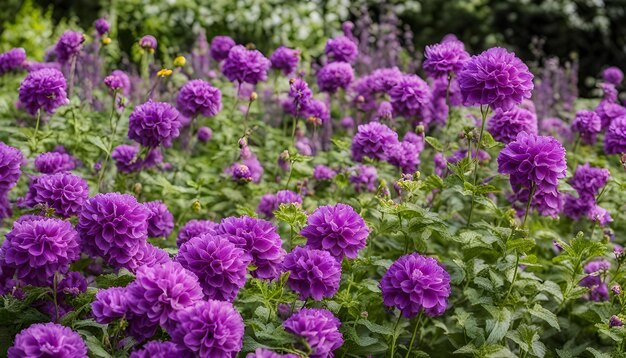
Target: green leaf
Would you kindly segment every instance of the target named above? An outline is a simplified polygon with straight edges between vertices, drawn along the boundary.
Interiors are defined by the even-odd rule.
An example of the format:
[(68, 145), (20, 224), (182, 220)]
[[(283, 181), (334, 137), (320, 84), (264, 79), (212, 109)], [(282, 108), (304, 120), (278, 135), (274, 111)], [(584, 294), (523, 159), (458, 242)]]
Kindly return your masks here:
[(540, 304), (536, 303), (532, 309), (529, 312), (531, 315), (544, 321), (554, 328), (560, 331), (560, 328), (557, 317), (554, 313), (542, 307)]
[(377, 324), (365, 319), (360, 319), (355, 323), (365, 326), (369, 331), (387, 336), (391, 335), (393, 333), (393, 329), (392, 327), (388, 327)]
[(89, 331), (80, 330), (77, 332), (84, 336), (84, 341), (92, 356), (96, 357), (105, 358), (113, 358), (105, 349), (100, 341), (93, 335)]
[(97, 287), (105, 289), (112, 287), (125, 287), (135, 279), (134, 275), (126, 271), (122, 270), (117, 274), (109, 274), (97, 276), (95, 280), (96, 280)]
[(611, 358), (612, 356), (610, 354), (599, 351), (596, 349), (588, 346), (586, 350), (592, 354), (595, 358)]
[(307, 220), (307, 216), (300, 206), (293, 204), (280, 204), (279, 209), (274, 212), (276, 219), (277, 219), (286, 223), (293, 227), (298, 231), (305, 225)]
[(530, 251), (535, 245), (535, 240), (526, 238), (524, 238), (520, 239), (508, 240), (506, 243), (507, 249), (508, 251), (512, 251), (516, 250), (522, 253), (526, 253)]
[(432, 146), (435, 150), (439, 152), (443, 152), (444, 151), (444, 147), (442, 143), (437, 139), (433, 137), (427, 136), (426, 135), (425, 140), (426, 142)]
[(111, 154), (109, 150), (107, 145), (104, 142), (101, 137), (95, 136), (90, 136), (87, 138), (89, 142), (93, 144), (100, 149), (105, 153), (109, 155)]
[(487, 325), (487, 329), (490, 333), (486, 341), (490, 343), (495, 343), (500, 341), (506, 334), (510, 326), (512, 318), (511, 312), (506, 308), (498, 309), (492, 306), (488, 311), (489, 311), (493, 318), (486, 321)]

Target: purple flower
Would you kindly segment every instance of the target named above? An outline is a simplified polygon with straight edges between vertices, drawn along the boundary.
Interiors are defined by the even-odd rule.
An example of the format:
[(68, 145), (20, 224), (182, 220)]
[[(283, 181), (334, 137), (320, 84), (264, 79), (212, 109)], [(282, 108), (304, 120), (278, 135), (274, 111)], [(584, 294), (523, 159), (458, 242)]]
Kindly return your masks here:
[(436, 259), (429, 257), (425, 257), (417, 253), (412, 253), (401, 257), (392, 264), (381, 280), (380, 286), (382, 291), (383, 301), (386, 306), (398, 308), (405, 317), (412, 318), (422, 311), (432, 317), (442, 315), (447, 308), (448, 298), (451, 293), (450, 276)]
[(594, 205), (588, 213), (587, 215), (589, 219), (593, 221), (593, 222), (597, 222), (600, 226), (604, 226), (613, 221), (612, 217), (610, 215), (607, 210), (597, 205)]
[(244, 332), (244, 323), (241, 316), (230, 302), (210, 300), (200, 302), (193, 306), (179, 312), (175, 315), (173, 327), (167, 329), (174, 342), (180, 346), (185, 347), (199, 357), (234, 357), (242, 349)]
[(340, 88), (346, 89), (350, 84), (354, 77), (352, 66), (350, 64), (343, 62), (333, 62), (326, 65), (319, 70), (317, 74), (317, 81), (320, 91), (334, 93)]
[(59, 63), (64, 64), (69, 62), (71, 58), (78, 55), (82, 47), (83, 42), (85, 41), (85, 37), (82, 33), (69, 30), (63, 33), (56, 44), (55, 48), (56, 58)]
[(575, 131), (579, 132), (580, 136), (584, 143), (590, 144), (594, 144), (596, 139), (596, 135), (601, 132), (602, 127), (601, 124), (601, 119), (596, 112), (587, 110), (581, 110), (576, 113), (574, 120), (572, 123), (572, 127)]
[(37, 170), (38, 171), (43, 174), (55, 174), (61, 172), (66, 172), (75, 169), (76, 165), (75, 159), (70, 155), (66, 153), (52, 152), (46, 152), (38, 155), (35, 159), (34, 163)]
[(363, 157), (368, 157), (372, 159), (387, 160), (389, 150), (398, 143), (398, 138), (397, 133), (385, 125), (377, 122), (372, 122), (367, 124), (359, 125), (357, 132), (353, 138), (351, 147), (352, 159), (359, 162), (363, 161)]
[(190, 80), (180, 90), (176, 99), (177, 106), (180, 112), (187, 117), (194, 117), (200, 114), (206, 117), (211, 117), (216, 115), (221, 109), (221, 91), (218, 89), (212, 86), (207, 82), (202, 80)]
[(169, 254), (165, 251), (147, 242), (141, 245), (136, 255), (131, 258), (132, 259), (122, 266), (127, 269), (132, 273), (136, 273), (139, 268), (143, 266), (152, 267), (158, 265), (164, 264), (172, 261), (170, 258)]
[(375, 114), (373, 115), (372, 120), (377, 121), (388, 121), (394, 118), (393, 108), (390, 102), (384, 101), (379, 104)]
[(62, 280), (59, 284), (57, 288), (58, 292), (64, 293), (64, 294), (76, 296), (87, 291), (87, 282), (84, 276), (79, 272), (74, 271), (66, 274)]
[(273, 212), (276, 207), (276, 195), (269, 193), (262, 196), (256, 210), (256, 212), (270, 218), (274, 216)]
[(94, 25), (98, 35), (102, 36), (107, 33), (108, 33), (110, 29), (110, 25), (108, 21), (104, 18), (100, 18), (95, 21)]
[(67, 87), (66, 81), (63, 75), (59, 70), (49, 68), (43, 69), (29, 73), (20, 85), (19, 92), (19, 100), (24, 109), (32, 115), (36, 115), (39, 110), (43, 110), (49, 113), (53, 113), (58, 107), (69, 104), (66, 91)]
[(122, 144), (114, 148), (112, 152), (111, 157), (115, 162), (118, 171), (122, 173), (131, 173), (140, 169), (143, 165), (142, 160), (138, 159), (139, 151), (139, 147), (135, 145)]
[(444, 41), (444, 42), (425, 47), (423, 67), (426, 73), (433, 77), (438, 77), (447, 76), (453, 73), (458, 73), (469, 59), (469, 55), (465, 50), (464, 44), (459, 41)]
[(366, 240), (369, 234), (369, 229), (359, 214), (349, 205), (338, 203), (339, 204), (322, 206), (317, 209), (308, 217), (306, 226), (302, 229), (301, 233), (307, 240), (307, 246), (316, 249), (329, 251), (334, 257), (340, 261), (344, 256), (350, 259), (355, 259), (360, 251), (366, 246)]
[(232, 172), (232, 176), (233, 180), (239, 183), (247, 183), (252, 181), (253, 179), (252, 174), (248, 166), (244, 164), (240, 163), (235, 163), (231, 168)]
[(441, 153), (436, 153), (433, 158), (434, 164), (434, 170), (436, 175), (441, 177), (442, 175), (443, 177), (444, 172), (447, 168), (447, 162), (444, 155)]
[(170, 262), (150, 267), (142, 266), (138, 269), (135, 281), (127, 287), (128, 303), (129, 308), (135, 315), (147, 316), (150, 321), (165, 327), (177, 312), (189, 307), (202, 300), (203, 296), (197, 277), (185, 269), (177, 262)]
[(416, 75), (404, 75), (389, 91), (389, 95), (391, 99), (391, 103), (395, 112), (405, 117), (411, 117), (424, 114), (425, 109), (431, 101), (432, 95), (428, 84)]
[(609, 320), (609, 326), (610, 328), (615, 327), (619, 327), (623, 326), (623, 322), (618, 316), (614, 315), (612, 315)]
[(333, 357), (333, 351), (341, 347), (344, 342), (343, 337), (339, 329), (341, 322), (329, 311), (325, 309), (315, 308), (303, 308), (282, 323), (286, 331), (304, 339), (309, 347), (312, 351), (309, 357), (314, 358), (318, 358)]
[(300, 357), (294, 354), (284, 354), (286, 355), (279, 354), (269, 350), (262, 348), (257, 348), (254, 353), (248, 353), (245, 358), (298, 358)]
[(367, 165), (359, 165), (353, 169), (353, 171), (349, 178), (350, 182), (354, 185), (356, 192), (367, 191), (375, 191), (376, 189), (377, 171), (375, 167)]
[(220, 62), (227, 58), (230, 51), (236, 44), (234, 40), (228, 36), (216, 36), (211, 40), (210, 47), (210, 55), (215, 61)]
[(553, 215), (559, 211), (562, 204), (557, 188), (559, 179), (564, 178), (566, 174), (565, 150), (559, 141), (551, 137), (536, 135), (520, 132), (515, 141), (509, 143), (500, 153), (497, 159), (498, 163), (498, 172), (502, 174), (510, 174), (509, 180), (515, 194), (515, 199), (523, 203), (528, 201), (529, 192), (534, 188), (533, 205), (540, 213)]
[(330, 119), (330, 114), (329, 110), (327, 106), (324, 102), (318, 100), (312, 99), (308, 103), (304, 108), (303, 115), (309, 119), (309, 120), (314, 119), (314, 123), (317, 125), (322, 125), (320, 124), (327, 123)]
[(129, 358), (169, 358), (173, 357), (184, 358), (191, 358), (192, 356), (190, 352), (186, 351), (176, 344), (171, 342), (161, 341), (152, 341), (147, 343), (139, 350), (135, 351), (130, 354)]
[(587, 196), (582, 196), (578, 198), (568, 194), (565, 199), (563, 210), (565, 215), (573, 220), (578, 220), (583, 217), (588, 215), (591, 211), (595, 204), (595, 198)]
[(147, 315), (134, 315), (128, 311), (126, 318), (128, 322), (128, 326), (127, 330), (128, 334), (134, 338), (139, 342), (142, 342), (149, 339), (155, 335), (158, 328), (159, 328), (159, 324), (151, 321)]
[(87, 348), (80, 335), (69, 328), (55, 323), (38, 323), (30, 326), (16, 335), (12, 346), (9, 348), (7, 353), (9, 358), (32, 358), (45, 357), (68, 358), (87, 358)]
[(130, 79), (126, 73), (120, 70), (113, 70), (110, 75), (104, 78), (104, 84), (111, 90), (120, 90), (123, 95), (127, 96), (130, 94), (131, 88), (131, 84)]
[(602, 124), (602, 128), (605, 129), (616, 119), (623, 116), (626, 116), (626, 107), (621, 106), (617, 103), (612, 103), (602, 100), (596, 108), (595, 111), (600, 117)]
[(142, 204), (151, 212), (151, 216), (148, 221), (148, 236), (154, 238), (162, 237), (167, 238), (173, 230), (174, 224), (174, 217), (163, 202), (156, 200)]
[(341, 62), (352, 63), (356, 59), (358, 55), (358, 51), (356, 43), (352, 41), (352, 40), (345, 36), (339, 36), (334, 38), (328, 39), (325, 48), (325, 53), (328, 57), (330, 62)]
[(221, 235), (227, 235), (228, 239), (237, 246), (244, 249), (252, 258), (252, 262), (257, 268), (252, 273), (253, 276), (260, 279), (273, 279), (279, 276), (280, 270), (280, 266), (286, 254), (285, 250), (282, 247), (282, 241), (277, 232), (277, 228), (270, 222), (264, 220), (246, 216), (238, 217), (230, 217), (223, 219), (217, 229), (217, 233)]
[(298, 65), (300, 57), (300, 51), (295, 49), (291, 49), (284, 46), (280, 46), (280, 47), (276, 49), (272, 55), (270, 56), (271, 66), (274, 69), (282, 71), (285, 76), (289, 75), (295, 71)]
[(609, 170), (605, 168), (599, 168), (591, 167), (588, 162), (577, 167), (572, 178), (569, 180), (569, 184), (576, 190), (581, 197), (585, 196), (595, 198), (608, 181), (610, 174)]
[(290, 190), (281, 190), (276, 193), (276, 198), (277, 208), (282, 204), (292, 204), (301, 205), (302, 203), (302, 197), (297, 193)]
[(307, 84), (303, 79), (298, 78), (290, 81), (290, 89), (288, 94), (290, 99), (292, 99), (293, 108), (294, 112), (290, 114), (296, 116), (303, 114), (301, 113), (295, 113), (302, 111), (307, 107), (312, 96), (312, 93)]
[(176, 241), (178, 247), (180, 248), (184, 243), (188, 241), (192, 238), (204, 234), (215, 234), (218, 224), (212, 221), (208, 220), (190, 220), (179, 230)]
[(533, 76), (526, 65), (512, 53), (503, 48), (495, 47), (487, 50), (476, 56), (472, 56), (463, 69), (459, 72), (458, 79), (464, 104), (468, 106), (475, 105), (488, 105), (495, 109), (500, 108), (504, 110), (509, 110), (526, 98), (530, 98), (533, 87)]
[(0, 141), (0, 193), (6, 194), (9, 191), (15, 186), (19, 179), (21, 174), (21, 166), (24, 159), (23, 155), (19, 149), (7, 145)]
[(1, 54), (0, 55), (0, 75), (10, 72), (19, 70), (25, 68), (26, 56), (26, 51), (22, 48), (14, 48), (10, 50)]
[(317, 164), (314, 169), (313, 174), (314, 179), (321, 181), (330, 181), (334, 179), (337, 174), (334, 170), (325, 165)]
[(170, 146), (173, 139), (179, 136), (179, 130), (182, 126), (179, 113), (174, 107), (167, 103), (163, 102), (154, 102), (150, 100), (149, 101), (136, 107), (129, 117), (129, 126), (128, 137), (133, 140), (146, 147), (156, 147), (162, 144), (166, 146)]
[(392, 146), (388, 151), (388, 162), (393, 165), (401, 169), (402, 173), (409, 174), (414, 173), (420, 163), (419, 156), (421, 152), (420, 148), (416, 144), (405, 140)]
[(544, 118), (539, 124), (540, 129), (539, 133), (542, 135), (548, 135), (553, 137), (558, 138), (562, 141), (572, 141), (573, 137), (571, 129), (569, 124), (558, 118)]
[(152, 54), (157, 47), (157, 40), (154, 36), (150, 35), (144, 35), (139, 41), (139, 46), (151, 52)]
[(197, 137), (199, 141), (203, 143), (207, 143), (212, 137), (212, 131), (209, 127), (203, 126), (198, 129), (197, 133)]
[(605, 259), (596, 259), (598, 260), (593, 260), (588, 262), (584, 267), (584, 272), (588, 274), (597, 273), (595, 272), (603, 271), (607, 271), (611, 268), (610, 262)]
[(15, 221), (12, 228), (6, 235), (6, 239), (3, 243), (2, 248), (5, 265), (15, 270), (16, 277), (28, 284), (39, 285), (47, 285), (51, 283), (55, 272), (63, 273), (67, 271), (70, 264), (80, 257), (80, 247), (78, 234), (69, 221), (43, 217), (39, 220), (27, 221)]
[(518, 133), (523, 132), (535, 135), (538, 135), (537, 119), (535, 114), (525, 109), (514, 107), (511, 110), (505, 111), (499, 108), (495, 110), (495, 114), (490, 118), (487, 127), (488, 132), (498, 141), (507, 144), (515, 140)]
[(607, 67), (602, 73), (603, 80), (610, 84), (617, 85), (619, 85), (622, 81), (624, 77), (624, 75), (620, 68), (614, 67)]
[(579, 283), (580, 286), (589, 288), (588, 293), (583, 297), (587, 300), (599, 302), (603, 301), (607, 301), (609, 298), (608, 287), (599, 274), (593, 273), (595, 274), (590, 274), (583, 278)]
[(327, 251), (308, 248), (303, 248), (298, 246), (286, 255), (283, 265), (283, 271), (290, 273), (286, 284), (293, 290), (298, 293), (301, 300), (312, 298), (317, 301), (321, 300), (325, 297), (330, 298), (336, 293), (339, 287), (341, 276), (341, 264)]
[(148, 233), (147, 228), (151, 212), (144, 206), (138, 203), (134, 197), (126, 194), (114, 193), (98, 194), (85, 203), (80, 214), (77, 229), (81, 238), (84, 251), (91, 256), (102, 256), (107, 263), (115, 267), (123, 266), (135, 256), (146, 241)]
[(125, 316), (128, 310), (128, 298), (126, 292), (126, 288), (120, 287), (112, 287), (107, 289), (101, 290), (95, 295), (95, 298), (91, 305), (93, 314), (97, 323), (108, 324), (114, 320)]
[(89, 190), (87, 182), (80, 177), (69, 173), (59, 173), (55, 174), (46, 174), (39, 176), (36, 181), (31, 182), (32, 190), (35, 194), (34, 198), (34, 202), (53, 209), (56, 214), (64, 218), (68, 218), (80, 213), (82, 206), (89, 196)]
[(606, 154), (621, 154), (626, 152), (626, 114), (613, 120), (610, 125), (606, 131), (604, 141), (604, 150)]
[(223, 64), (222, 71), (225, 77), (232, 82), (256, 84), (256, 83), (264, 81), (267, 79), (267, 72), (270, 66), (270, 61), (264, 57), (262, 53), (257, 50), (248, 50), (243, 46), (237, 45), (230, 50)]
[(204, 294), (206, 298), (223, 301), (233, 301), (239, 291), (245, 284), (246, 280), (247, 268), (251, 260), (250, 256), (242, 249), (236, 246), (226, 238), (209, 234), (204, 234), (190, 240), (181, 246), (176, 259), (183, 267), (197, 275)]

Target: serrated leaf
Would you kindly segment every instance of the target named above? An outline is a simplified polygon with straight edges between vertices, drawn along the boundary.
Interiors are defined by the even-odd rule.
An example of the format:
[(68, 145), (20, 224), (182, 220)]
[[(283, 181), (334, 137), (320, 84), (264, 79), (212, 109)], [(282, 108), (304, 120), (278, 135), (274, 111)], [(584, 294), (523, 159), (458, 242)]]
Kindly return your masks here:
[(372, 332), (381, 334), (387, 336), (391, 335), (393, 333), (393, 329), (390, 327), (383, 326), (364, 319), (359, 319), (356, 323), (364, 326)]
[(108, 147), (104, 142), (101, 137), (95, 136), (90, 136), (86, 139), (93, 144), (105, 153), (109, 155), (111, 154), (108, 148)]
[(560, 331), (560, 326), (558, 322), (557, 316), (552, 312), (544, 308), (540, 304), (536, 303), (530, 311), (528, 312), (533, 316), (542, 320), (549, 324), (552, 327)]
[(437, 139), (433, 137), (427, 136), (424, 139), (425, 141), (437, 151), (439, 152), (443, 152), (444, 151), (444, 147), (442, 143)]
[(512, 316), (510, 311), (506, 308), (497, 309), (495, 307), (489, 310), (492, 315), (493, 319), (487, 319), (487, 328), (490, 329), (490, 333), (487, 339), (487, 342), (494, 343), (499, 342), (507, 333), (511, 323)]
[(610, 354), (599, 351), (596, 349), (591, 347), (587, 347), (586, 351), (590, 352), (595, 358), (611, 358), (612, 356)]

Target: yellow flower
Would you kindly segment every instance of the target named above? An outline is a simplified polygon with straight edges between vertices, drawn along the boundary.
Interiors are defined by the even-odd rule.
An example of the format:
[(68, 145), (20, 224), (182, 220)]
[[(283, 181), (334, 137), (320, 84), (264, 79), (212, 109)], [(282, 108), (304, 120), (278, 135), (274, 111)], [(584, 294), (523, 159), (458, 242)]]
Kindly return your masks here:
[(171, 75), (172, 75), (173, 71), (169, 69), (163, 68), (165, 69), (162, 69), (157, 72), (157, 76), (162, 77), (167, 77)]
[(101, 41), (102, 41), (102, 44), (106, 46), (107, 45), (109, 45), (112, 41), (112, 39), (108, 37), (103, 37)]
[(174, 59), (173, 63), (175, 67), (183, 67), (186, 63), (186, 58), (183, 56), (179, 56)]

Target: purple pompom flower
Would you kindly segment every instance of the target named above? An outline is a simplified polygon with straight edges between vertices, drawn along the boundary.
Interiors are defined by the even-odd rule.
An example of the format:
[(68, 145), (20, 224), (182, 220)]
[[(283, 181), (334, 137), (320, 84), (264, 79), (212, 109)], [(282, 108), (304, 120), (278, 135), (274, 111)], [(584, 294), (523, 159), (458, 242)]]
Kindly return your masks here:
[(206, 117), (211, 117), (216, 115), (221, 109), (221, 91), (218, 89), (212, 86), (207, 82), (202, 80), (190, 80), (179, 91), (176, 101), (178, 109), (184, 116), (192, 118), (200, 114)]
[(110, 25), (108, 21), (104, 18), (99, 18), (94, 22), (94, 26), (98, 34), (98, 35), (102, 36), (109, 32), (110, 28)]
[(288, 48), (284, 46), (279, 46), (270, 57), (271, 67), (274, 69), (282, 71), (285, 76), (289, 75), (295, 71), (298, 65), (300, 58), (300, 50)]
[(154, 36), (150, 35), (144, 35), (139, 41), (139, 46), (146, 50), (148, 50), (152, 54), (157, 47), (157, 40)]
[(369, 191), (371, 192), (376, 190), (377, 171), (374, 166), (364, 165), (359, 165), (353, 169), (352, 173), (349, 178), (350, 182), (354, 185), (356, 192)]
[(134, 315), (129, 311), (125, 317), (128, 322), (127, 332), (131, 337), (135, 338), (138, 342), (142, 342), (147, 340), (153, 337), (159, 327), (159, 323), (155, 323), (146, 315)]
[(595, 198), (606, 184), (610, 176), (609, 170), (605, 168), (599, 168), (591, 167), (588, 162), (577, 167), (572, 178), (569, 180), (569, 184), (578, 192), (579, 196), (583, 197), (583, 196)]
[(126, 294), (126, 288), (120, 287), (112, 287), (107, 289), (101, 290), (96, 293), (95, 298), (91, 305), (93, 314), (96, 322), (103, 324), (108, 324), (114, 320), (125, 316), (128, 310), (128, 298)]
[(213, 300), (198, 302), (200, 303), (179, 312), (175, 315), (173, 327), (167, 329), (173, 342), (193, 352), (200, 357), (234, 357), (242, 348), (245, 325), (241, 316), (231, 303)]
[(165, 251), (147, 242), (141, 245), (136, 255), (131, 258), (131, 260), (126, 263), (121, 267), (128, 269), (131, 273), (136, 273), (139, 268), (143, 266), (150, 267), (167, 263), (172, 261), (168, 253)]
[(250, 256), (242, 249), (236, 246), (226, 238), (209, 234), (204, 234), (190, 240), (181, 246), (176, 259), (183, 267), (197, 275), (204, 294), (206, 298), (223, 301), (233, 301), (240, 289), (244, 286), (246, 281), (247, 267), (251, 261)]
[(115, 267), (122, 266), (131, 260), (145, 243), (148, 235), (148, 221), (151, 216), (151, 212), (131, 195), (116, 193), (97, 194), (85, 203), (80, 214), (77, 229), (81, 238), (84, 251), (91, 256), (102, 256), (106, 262)]
[(515, 140), (518, 133), (525, 132), (530, 134), (537, 135), (538, 133), (537, 119), (535, 114), (525, 109), (514, 107), (507, 111), (497, 108), (494, 114), (489, 120), (487, 127), (488, 132), (498, 141), (507, 144)]
[(202, 290), (195, 275), (186, 270), (178, 262), (170, 262), (150, 267), (142, 265), (137, 271), (135, 281), (127, 287), (128, 303), (129, 308), (135, 315), (147, 316), (150, 321), (165, 327), (176, 313), (201, 301), (203, 297)]
[(429, 257), (425, 257), (417, 253), (412, 253), (401, 257), (393, 263), (383, 277), (380, 284), (383, 297), (383, 301), (386, 306), (398, 308), (405, 317), (412, 318), (422, 311), (432, 317), (442, 315), (447, 308), (449, 296), (451, 292), (450, 281), (450, 276), (436, 259)]
[(334, 170), (329, 167), (324, 165), (320, 164), (316, 165), (314, 169), (313, 174), (314, 179), (321, 181), (330, 181), (334, 179), (337, 174)]
[(352, 66), (350, 64), (343, 62), (333, 62), (326, 65), (319, 70), (317, 74), (317, 81), (320, 91), (324, 92), (335, 93), (340, 88), (346, 89), (350, 84), (354, 77)]
[(351, 147), (352, 159), (359, 162), (363, 161), (363, 157), (368, 157), (372, 159), (385, 160), (388, 158), (388, 153), (391, 148), (398, 143), (398, 137), (397, 133), (385, 125), (377, 122), (370, 122), (372, 123), (364, 124), (359, 126), (357, 132), (353, 138)]
[(140, 169), (143, 165), (143, 161), (138, 158), (139, 152), (139, 147), (135, 145), (122, 144), (114, 148), (112, 152), (111, 157), (115, 162), (118, 171), (122, 173), (131, 173), (136, 171)]
[(225, 77), (232, 82), (255, 84), (267, 80), (267, 72), (270, 66), (270, 61), (264, 57), (262, 53), (257, 50), (247, 50), (244, 46), (239, 45), (235, 46), (229, 51), (228, 56), (224, 61), (222, 71)]
[(330, 298), (336, 293), (339, 287), (341, 276), (341, 264), (327, 251), (308, 248), (303, 248), (298, 246), (286, 255), (283, 265), (283, 271), (290, 273), (286, 284), (293, 290), (298, 293), (301, 300), (311, 299), (319, 301), (325, 297)]
[(596, 135), (601, 132), (602, 127), (601, 124), (601, 119), (596, 112), (587, 110), (581, 110), (576, 113), (574, 120), (572, 123), (572, 128), (580, 134), (580, 138), (582, 139), (584, 143), (590, 144), (594, 144), (596, 140)]
[(269, 350), (262, 348), (258, 348), (252, 353), (248, 353), (245, 358), (299, 358), (299, 356), (294, 354), (279, 354)]
[(178, 247), (181, 247), (184, 243), (188, 241), (192, 238), (204, 234), (215, 234), (218, 224), (212, 221), (208, 220), (190, 220), (179, 230), (176, 241)]
[(128, 96), (131, 90), (131, 83), (130, 79), (126, 73), (120, 70), (113, 70), (110, 75), (104, 78), (104, 83), (110, 90), (115, 91), (120, 91), (123, 95)]
[(610, 84), (617, 85), (619, 85), (622, 81), (624, 77), (624, 75), (620, 68), (614, 67), (607, 67), (602, 73), (603, 80)]
[(197, 133), (197, 137), (200, 142), (205, 143), (206, 143), (211, 140), (212, 136), (212, 132), (211, 128), (204, 126), (198, 129)]
[(265, 220), (245, 216), (240, 217), (230, 217), (223, 219), (217, 229), (217, 233), (221, 235), (227, 235), (228, 239), (237, 246), (244, 249), (252, 258), (252, 262), (257, 268), (252, 273), (253, 276), (260, 279), (273, 279), (279, 276), (280, 270), (280, 266), (286, 254), (285, 250), (282, 247), (282, 241), (277, 232), (277, 228), (271, 223)]
[(163, 102), (154, 102), (150, 100), (149, 101), (136, 107), (129, 117), (129, 124), (128, 137), (133, 140), (146, 147), (156, 147), (162, 144), (166, 146), (170, 146), (173, 139), (179, 136), (179, 130), (182, 125), (180, 121), (180, 114), (174, 107), (167, 103)]
[(16, 277), (28, 284), (39, 285), (47, 285), (52, 283), (53, 276), (56, 272), (63, 273), (67, 271), (70, 264), (80, 257), (80, 247), (78, 234), (69, 222), (57, 219), (43, 217), (39, 220), (27, 221), (15, 221), (12, 228), (6, 235), (6, 239), (3, 243), (2, 250), (5, 265), (15, 270)]
[(89, 190), (87, 182), (80, 177), (69, 173), (57, 173), (55, 174), (45, 174), (38, 177), (36, 181), (31, 182), (31, 190), (35, 193), (34, 202), (48, 208), (52, 208), (56, 214), (64, 218), (68, 218), (81, 212), (82, 206), (89, 196)]
[(26, 56), (26, 51), (22, 48), (14, 48), (10, 50), (1, 54), (0, 55), (0, 75), (10, 72), (19, 70), (25, 68)]
[(36, 115), (39, 110), (45, 111), (52, 114), (59, 107), (70, 103), (66, 93), (67, 87), (66, 81), (62, 73), (56, 69), (49, 68), (43, 69), (29, 73), (20, 85), (19, 92), (19, 100), (25, 110), (32, 115)]
[(262, 196), (256, 210), (256, 212), (270, 218), (274, 216), (273, 212), (276, 207), (276, 195), (269, 193)]
[(355, 61), (358, 55), (358, 49), (356, 43), (352, 41), (352, 40), (345, 36), (339, 36), (334, 38), (328, 39), (325, 48), (325, 53), (328, 57), (330, 62), (340, 62), (351, 63)]
[(252, 174), (249, 167), (247, 165), (240, 163), (235, 163), (231, 168), (232, 173), (232, 177), (235, 182), (242, 183), (248, 183), (252, 181), (253, 179)]
[(69, 295), (76, 296), (87, 291), (87, 282), (84, 276), (79, 272), (74, 271), (66, 274), (57, 287), (57, 291), (64, 294)]
[(603, 100), (602, 100), (596, 108), (595, 111), (600, 117), (602, 124), (602, 128), (605, 129), (616, 119), (623, 116), (626, 116), (626, 108), (617, 103), (613, 103)]
[(129, 358), (170, 358), (174, 357), (181, 358), (191, 358), (192, 354), (176, 344), (172, 342), (160, 341), (152, 341), (147, 343), (139, 350), (135, 351), (130, 354)]
[(74, 158), (70, 155), (66, 153), (54, 152), (46, 152), (38, 155), (35, 159), (34, 163), (36, 170), (43, 174), (55, 174), (61, 172), (65, 172), (73, 170), (76, 166), (76, 162)]
[(318, 358), (333, 357), (333, 351), (341, 347), (344, 342), (343, 337), (339, 329), (341, 322), (329, 311), (325, 309), (315, 308), (303, 308), (282, 323), (286, 331), (304, 339), (311, 350), (310, 358)]
[(56, 58), (59, 63), (64, 64), (69, 62), (73, 57), (78, 55), (82, 47), (83, 42), (85, 41), (85, 37), (82, 33), (69, 30), (63, 33), (56, 44), (55, 48)]
[(487, 50), (476, 56), (472, 56), (458, 76), (458, 80), (464, 104), (469, 106), (474, 105), (488, 105), (495, 109), (500, 108), (504, 110), (509, 110), (526, 98), (530, 98), (533, 87), (533, 76), (526, 65), (512, 53), (502, 48), (496, 47)]
[(408, 118), (418, 115), (424, 115), (425, 110), (431, 100), (432, 96), (430, 89), (427, 83), (416, 75), (404, 75), (389, 91), (389, 95), (391, 99), (391, 103), (394, 110), (398, 114)]
[(626, 153), (626, 114), (613, 120), (606, 131), (604, 141), (604, 150), (606, 154), (619, 154)]
[(307, 240), (307, 246), (316, 249), (329, 251), (333, 257), (340, 261), (344, 256), (350, 259), (355, 259), (360, 251), (366, 246), (366, 240), (369, 234), (369, 229), (359, 214), (349, 205), (338, 203), (339, 204), (322, 206), (317, 209), (308, 217), (306, 226), (302, 229), (301, 233)]
[(444, 41), (444, 42), (425, 47), (423, 67), (426, 73), (433, 77), (437, 77), (448, 76), (453, 73), (458, 73), (469, 59), (469, 55), (465, 49), (464, 44), (459, 41)]
[(309, 122), (313, 122), (317, 125), (322, 125), (320, 124), (327, 123), (330, 119), (330, 113), (329, 109), (325, 103), (319, 100), (311, 99), (304, 109), (303, 114)]
[(210, 55), (215, 61), (220, 62), (227, 58), (230, 51), (236, 44), (234, 40), (228, 36), (216, 36), (211, 40), (210, 47)]
[(404, 140), (392, 146), (388, 150), (388, 162), (393, 165), (401, 169), (402, 173), (407, 174), (415, 173), (420, 162), (419, 156), (421, 152), (420, 148), (412, 142)]
[(69, 328), (55, 323), (38, 323), (30, 326), (16, 335), (13, 344), (8, 350), (8, 358), (35, 358), (44, 357), (67, 358), (87, 358), (87, 348), (80, 335)]
[(21, 175), (21, 166), (24, 159), (23, 155), (19, 149), (7, 145), (0, 141), (0, 193), (5, 194), (15, 186)]
[(167, 238), (173, 230), (174, 224), (174, 217), (163, 202), (156, 200), (158, 201), (153, 201), (144, 203), (144, 206), (151, 212), (151, 216), (148, 221), (148, 236), (154, 238), (162, 237)]
[(293, 111), (292, 115), (297, 116), (302, 115), (301, 111), (308, 107), (309, 102), (312, 97), (312, 93), (307, 84), (303, 79), (298, 78), (290, 81), (290, 89), (288, 94), (290, 99), (292, 100), (293, 107)]

